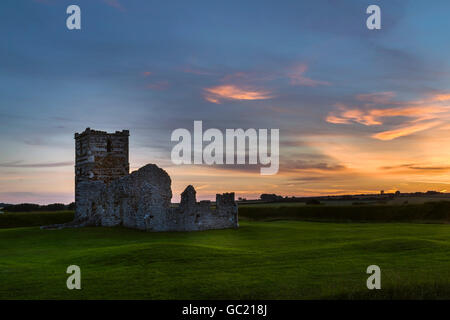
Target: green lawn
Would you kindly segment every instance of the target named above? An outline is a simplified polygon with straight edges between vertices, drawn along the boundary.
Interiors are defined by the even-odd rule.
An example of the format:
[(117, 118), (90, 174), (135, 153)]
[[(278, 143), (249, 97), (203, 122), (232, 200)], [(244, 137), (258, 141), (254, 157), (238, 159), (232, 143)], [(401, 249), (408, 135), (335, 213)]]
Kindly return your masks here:
[[(322, 299), (395, 298), (399, 299), (450, 298), (450, 225), (442, 224), (374, 223), (330, 223), (295, 221), (242, 221), (238, 230), (217, 230), (187, 233), (150, 233), (122, 228), (88, 228), (53, 230), (41, 230), (37, 227), (0, 229), (0, 299), (234, 299)], [(382, 272), (382, 290), (370, 291), (366, 288), (366, 267), (373, 264), (380, 265)], [(82, 290), (67, 290), (66, 285), (66, 267), (73, 264), (80, 266), (82, 274)]]

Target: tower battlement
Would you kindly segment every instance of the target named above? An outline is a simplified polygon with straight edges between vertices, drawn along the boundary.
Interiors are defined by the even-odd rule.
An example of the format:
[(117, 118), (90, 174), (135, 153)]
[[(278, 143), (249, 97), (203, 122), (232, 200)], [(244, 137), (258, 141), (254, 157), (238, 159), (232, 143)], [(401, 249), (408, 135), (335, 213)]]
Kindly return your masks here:
[(85, 135), (113, 135), (118, 136), (120, 135), (125, 136), (129, 136), (129, 130), (115, 131), (115, 133), (108, 133), (105, 131), (93, 130), (88, 127), (89, 128), (86, 128), (84, 132), (80, 133), (75, 133), (74, 135), (75, 139)]
[(91, 130), (89, 127), (83, 133), (75, 133), (75, 146), (76, 150), (75, 163), (75, 181), (76, 185), (82, 181), (94, 181), (99, 180), (107, 183), (115, 179), (129, 174), (129, 130), (117, 131), (114, 133), (108, 133), (104, 131)]

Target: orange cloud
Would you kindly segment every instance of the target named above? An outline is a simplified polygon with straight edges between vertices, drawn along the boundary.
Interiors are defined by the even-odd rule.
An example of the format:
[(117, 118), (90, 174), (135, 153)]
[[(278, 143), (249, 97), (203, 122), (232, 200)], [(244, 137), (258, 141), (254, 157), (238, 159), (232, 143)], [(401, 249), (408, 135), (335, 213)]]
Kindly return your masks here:
[(433, 122), (416, 124), (395, 129), (382, 132), (372, 135), (373, 138), (385, 141), (391, 140), (404, 136), (410, 135), (414, 133), (426, 130), (441, 124), (441, 122), (439, 121), (435, 121)]
[(342, 112), (338, 115), (331, 113), (327, 116), (326, 121), (335, 124), (348, 124), (352, 121), (369, 126), (376, 125), (382, 125), (383, 123), (380, 119), (390, 117), (399, 117), (399, 116), (416, 118), (414, 122), (436, 118), (438, 113), (449, 112), (448, 108), (436, 106), (420, 107), (405, 107), (381, 109), (362, 110), (356, 109), (345, 109), (345, 107), (341, 106)]
[[(381, 93), (361, 94), (356, 96), (357, 100), (367, 102), (363, 108), (350, 108), (342, 104), (335, 104), (339, 111), (330, 112), (327, 116), (325, 120), (330, 123), (337, 124), (349, 124), (353, 122), (359, 123), (367, 126), (384, 125), (383, 118), (403, 117), (410, 118), (399, 127), (390, 130), (386, 130), (372, 135), (373, 138), (381, 140), (391, 140), (408, 135), (434, 127), (443, 123), (441, 120), (447, 116), (450, 110), (450, 106), (441, 103), (450, 100), (450, 94), (438, 94), (423, 100), (404, 101), (392, 101), (396, 94), (392, 92), (379, 92)], [(387, 103), (397, 106), (392, 108), (373, 108), (374, 105)], [(432, 122), (426, 122), (431, 120), (437, 120)]]
[(305, 64), (300, 64), (292, 69), (292, 72), (288, 74), (288, 77), (292, 80), (289, 82), (293, 85), (297, 85), (308, 86), (313, 87), (321, 85), (330, 85), (330, 83), (325, 81), (314, 80), (310, 78), (304, 76), (304, 73), (308, 70), (308, 66)]
[(439, 95), (435, 95), (432, 99), (432, 101), (441, 101), (441, 102), (450, 100), (450, 94), (437, 94)]
[(220, 85), (215, 87), (209, 88), (204, 89), (205, 93), (204, 98), (210, 102), (219, 104), (223, 100), (263, 100), (272, 98), (272, 94), (268, 91), (256, 90), (250, 90), (236, 86), (237, 85), (228, 84), (226, 85)]
[(326, 119), (327, 122), (337, 124), (348, 124), (353, 121), (359, 123), (369, 126), (374, 125), (378, 125), (383, 124), (377, 120), (378, 116), (374, 115), (380, 110), (374, 110), (364, 111), (357, 109), (349, 109), (345, 106), (340, 104), (336, 106), (338, 106), (341, 111), (339, 115), (333, 112), (329, 113)]
[(326, 121), (330, 123), (337, 124), (348, 124), (350, 120), (342, 118), (329, 114), (326, 118)]

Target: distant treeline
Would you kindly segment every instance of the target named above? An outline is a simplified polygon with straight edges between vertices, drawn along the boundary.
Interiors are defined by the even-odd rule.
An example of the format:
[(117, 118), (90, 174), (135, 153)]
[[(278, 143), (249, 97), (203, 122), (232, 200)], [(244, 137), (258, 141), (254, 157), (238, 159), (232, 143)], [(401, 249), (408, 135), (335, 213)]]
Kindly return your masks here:
[(21, 212), (44, 211), (55, 211), (74, 210), (75, 208), (75, 203), (73, 202), (69, 204), (68, 205), (59, 203), (57, 203), (45, 205), (34, 204), (30, 203), (26, 203), (14, 205), (8, 205), (2, 209), (4, 210), (2, 211), (9, 212)]
[[(377, 199), (378, 200), (387, 200), (392, 199), (396, 197), (420, 197), (427, 196), (450, 195), (436, 191), (419, 192), (409, 193), (401, 193), (399, 190), (394, 193), (386, 193), (385, 194), (383, 190), (380, 194), (375, 194), (343, 195), (334, 195), (310, 197), (283, 196), (275, 194), (261, 194), (259, 200), (263, 202), (269, 203), (276, 202), (305, 202), (308, 204), (315, 204), (307, 202), (316, 202), (321, 200), (332, 201), (371, 200)], [(239, 201), (243, 202), (247, 201), (246, 199), (240, 198)]]

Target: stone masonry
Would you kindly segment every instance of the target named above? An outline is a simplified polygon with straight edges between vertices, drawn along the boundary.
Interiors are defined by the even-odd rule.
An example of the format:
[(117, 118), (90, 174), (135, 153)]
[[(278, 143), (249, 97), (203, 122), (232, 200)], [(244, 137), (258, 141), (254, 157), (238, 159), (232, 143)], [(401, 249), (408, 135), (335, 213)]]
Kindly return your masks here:
[(82, 134), (75, 133), (76, 147), (75, 176), (75, 198), (76, 208), (74, 221), (68, 224), (48, 227), (113, 226), (122, 225), (126, 227), (150, 231), (191, 231), (213, 229), (238, 228), (238, 210), (234, 193), (217, 194), (215, 209), (210, 201), (196, 201), (196, 190), (190, 185), (182, 192), (180, 205), (176, 207), (171, 205), (172, 192), (170, 176), (165, 171), (154, 164), (149, 164), (129, 174), (128, 149), (129, 130), (125, 130), (120, 132), (108, 133), (87, 128)]

